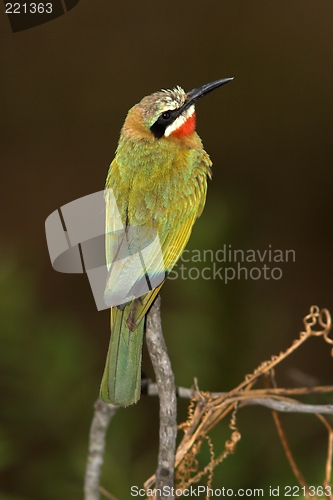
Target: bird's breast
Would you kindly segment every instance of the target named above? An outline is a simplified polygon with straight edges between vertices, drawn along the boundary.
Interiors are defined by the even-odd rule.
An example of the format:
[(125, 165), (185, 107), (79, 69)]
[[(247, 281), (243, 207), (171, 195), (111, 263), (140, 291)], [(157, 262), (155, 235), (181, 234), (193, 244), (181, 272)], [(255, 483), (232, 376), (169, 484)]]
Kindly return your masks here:
[[(206, 154), (202, 148), (200, 138), (197, 150), (175, 141), (162, 139), (147, 143), (143, 141), (127, 141), (119, 144), (115, 161), (108, 177), (108, 184), (114, 191), (121, 217), (132, 225), (146, 225), (150, 227), (158, 227), (163, 224), (169, 212), (175, 212), (176, 206), (180, 213), (184, 212), (183, 207), (189, 199), (200, 195), (198, 188), (198, 171), (201, 167), (198, 158), (202, 154)], [(200, 182), (206, 182), (206, 172), (202, 167)]]

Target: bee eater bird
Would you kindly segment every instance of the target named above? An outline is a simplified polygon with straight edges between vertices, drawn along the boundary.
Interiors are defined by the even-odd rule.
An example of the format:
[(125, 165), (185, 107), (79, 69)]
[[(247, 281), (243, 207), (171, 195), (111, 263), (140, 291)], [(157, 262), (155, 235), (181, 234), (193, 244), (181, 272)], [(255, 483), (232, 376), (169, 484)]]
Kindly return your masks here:
[[(157, 232), (162, 253), (165, 275), (170, 271), (181, 255), (189, 239), (194, 222), (201, 214), (205, 205), (207, 186), (207, 177), (211, 178), (211, 161), (204, 149), (200, 138), (195, 131), (196, 120), (195, 109), (195, 101), (234, 78), (225, 78), (200, 86), (187, 93), (179, 86), (171, 90), (162, 90), (145, 97), (137, 104), (129, 110), (121, 132), (115, 157), (110, 166), (106, 182), (106, 190), (112, 190), (119, 214), (126, 232), (129, 227), (140, 227), (151, 228)], [(127, 406), (137, 402), (140, 396), (141, 374), (141, 356), (145, 317), (163, 283), (160, 279), (160, 285), (145, 294), (122, 305), (111, 307), (111, 336), (106, 363), (100, 389), (100, 396), (105, 402), (123, 406)], [(106, 193), (106, 254), (107, 266), (110, 271), (117, 252), (112, 237), (114, 226), (109, 201)], [(105, 296), (115, 287), (112, 272), (107, 282)]]

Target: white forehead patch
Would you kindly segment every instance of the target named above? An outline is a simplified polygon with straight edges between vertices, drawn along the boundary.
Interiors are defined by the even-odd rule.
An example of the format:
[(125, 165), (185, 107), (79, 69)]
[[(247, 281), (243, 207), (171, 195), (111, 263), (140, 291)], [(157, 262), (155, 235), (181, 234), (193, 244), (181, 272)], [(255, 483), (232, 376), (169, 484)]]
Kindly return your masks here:
[(159, 114), (160, 114), (165, 111), (170, 110), (174, 110), (180, 107), (180, 106), (179, 102), (170, 98), (166, 100), (165, 100), (161, 106), (159, 110)]
[(167, 137), (173, 132), (181, 127), (187, 120), (189, 118), (194, 114), (195, 110), (195, 106), (191, 105), (190, 107), (174, 120), (174, 122), (169, 125), (166, 129), (163, 136)]
[(165, 104), (165, 110), (170, 109), (175, 109), (183, 105), (186, 99), (186, 94), (184, 90), (179, 86), (178, 86), (171, 90), (169, 90), (162, 89), (161, 93), (163, 94), (163, 101)]

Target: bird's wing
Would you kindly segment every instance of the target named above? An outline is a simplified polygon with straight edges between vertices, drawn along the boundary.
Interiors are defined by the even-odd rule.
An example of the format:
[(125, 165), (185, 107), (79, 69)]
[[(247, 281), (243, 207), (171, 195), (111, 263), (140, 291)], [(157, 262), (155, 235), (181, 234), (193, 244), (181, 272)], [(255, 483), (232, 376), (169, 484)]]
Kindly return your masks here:
[[(160, 241), (164, 259), (164, 270), (166, 271), (165, 278), (179, 258), (187, 243), (191, 233), (193, 225), (197, 217), (195, 213), (176, 229), (176, 231), (171, 231)], [(147, 312), (161, 288), (165, 280), (161, 283), (158, 287), (141, 297), (137, 306), (131, 315), (130, 322), (134, 327), (137, 327)]]
[[(158, 229), (159, 236), (163, 257), (164, 271), (170, 272), (173, 267), (179, 259), (190, 237), (192, 229), (196, 219), (201, 215), (205, 204), (207, 188), (207, 176), (211, 178), (211, 162), (209, 156), (204, 150), (198, 151), (192, 150), (194, 168), (191, 176), (183, 186), (179, 186), (180, 191), (178, 200), (175, 198), (169, 208), (159, 220)], [(138, 325), (153, 302), (163, 283), (159, 287), (140, 298), (140, 302), (136, 307), (131, 316), (131, 323)]]
[[(114, 216), (107, 202), (106, 213), (106, 250), (108, 267), (110, 274), (106, 289), (113, 293), (119, 286), (122, 290), (130, 282), (144, 280), (147, 268), (149, 271), (149, 278), (155, 280), (155, 285), (152, 290), (145, 294), (128, 294), (128, 299), (133, 300), (134, 296), (139, 297), (135, 302), (129, 318), (129, 325), (134, 330), (143, 318), (159, 291), (166, 277), (180, 257), (189, 239), (195, 219), (202, 213), (205, 202), (207, 186), (206, 180), (211, 163), (207, 154), (202, 149), (199, 153), (192, 150), (191, 154), (197, 155), (192, 161), (194, 166), (191, 176), (181, 185), (177, 186), (176, 194), (168, 207), (164, 210), (159, 212), (159, 216), (154, 218), (154, 207), (150, 207), (145, 218), (138, 221), (135, 214), (139, 212), (137, 205), (133, 205), (132, 216), (129, 206), (128, 190), (117, 183), (117, 167), (116, 160), (113, 161), (109, 179), (113, 179), (106, 187), (112, 186), (116, 192), (119, 213), (125, 227), (121, 234), (112, 234), (115, 229)], [(142, 249), (142, 244), (134, 237), (130, 239), (129, 252), (130, 256), (126, 264), (126, 268), (119, 263), (119, 252), (132, 226), (130, 225), (150, 228), (157, 233), (158, 245), (152, 245), (146, 253), (144, 258), (145, 264), (144, 270), (136, 265), (134, 261), (138, 249)], [(143, 193), (139, 201), (144, 203)], [(119, 280), (121, 272), (123, 281)]]
[[(126, 191), (124, 190), (119, 192), (119, 187), (121, 183), (116, 184), (119, 178), (117, 160), (115, 158), (111, 165), (104, 194), (106, 207), (105, 240), (106, 261), (108, 274), (104, 299), (107, 305), (111, 306), (124, 304), (136, 297), (129, 294), (132, 282), (138, 280), (142, 275), (139, 269), (135, 252), (131, 250), (130, 236), (128, 232), (128, 224), (126, 212)], [(132, 248), (134, 244), (132, 241)]]
[(119, 202), (118, 200), (116, 201), (114, 190), (112, 186), (108, 181), (112, 174), (117, 168), (116, 158), (114, 159), (110, 167), (110, 174), (109, 174), (104, 193), (106, 210), (105, 231), (105, 242), (106, 260), (108, 271), (110, 268), (112, 263), (116, 257), (119, 251), (119, 247), (121, 243), (124, 228), (126, 224), (125, 215), (121, 210), (121, 207), (118, 206)]

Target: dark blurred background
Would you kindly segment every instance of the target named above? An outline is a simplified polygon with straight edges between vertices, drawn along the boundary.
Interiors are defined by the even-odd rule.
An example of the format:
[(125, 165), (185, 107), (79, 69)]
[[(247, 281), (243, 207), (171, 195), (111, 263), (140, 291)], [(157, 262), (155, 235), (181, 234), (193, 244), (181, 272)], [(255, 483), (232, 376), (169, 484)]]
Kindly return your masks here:
[[(235, 249), (295, 249), (296, 261), (278, 264), (284, 273), (280, 280), (204, 280), (170, 280), (162, 289), (162, 315), (164, 332), (178, 386), (191, 386), (196, 376), (202, 390), (230, 390), (263, 360), (287, 348), (303, 327), (302, 320), (312, 304), (332, 309), (332, 221), (333, 5), (330, 0), (282, 0), (278, 2), (218, 0), (174, 2), (121, 2), (81, 0), (73, 10), (52, 22), (13, 34), (3, 7), (0, 12), (1, 200), (0, 283), (0, 500), (75, 500), (81, 498), (89, 429), (104, 364), (109, 337), (109, 312), (96, 310), (86, 275), (60, 274), (51, 268), (45, 238), (44, 221), (51, 212), (72, 200), (103, 189), (108, 166), (113, 157), (121, 127), (128, 109), (144, 96), (159, 89), (181, 85), (187, 90), (218, 78), (234, 76), (234, 81), (197, 103), (197, 129), (215, 165), (205, 210), (196, 225), (188, 248), (219, 250), (225, 243)], [(143, 397), (137, 405), (118, 411), (109, 430), (102, 484), (120, 499), (130, 498), (130, 485), (140, 485), (155, 471), (158, 440), (158, 399)], [(238, 412), (238, 426), (242, 436), (236, 453), (215, 470), (214, 487), (247, 488), (297, 484), (286, 461), (269, 410), (251, 406)], [(321, 484), (324, 474), (328, 431), (313, 415), (282, 415), (296, 459), (310, 484)], [(329, 347), (320, 339), (313, 339), (276, 370), (279, 385), (332, 384), (332, 360)], [(223, 422), (211, 433), (216, 453), (221, 452), (230, 432)], [(142, 366), (147, 376), (154, 377), (146, 347)], [(187, 401), (179, 401), (179, 422), (186, 418)], [(330, 396), (303, 400), (314, 403), (330, 402)], [(208, 451), (203, 450), (202, 465), (208, 460)]]

